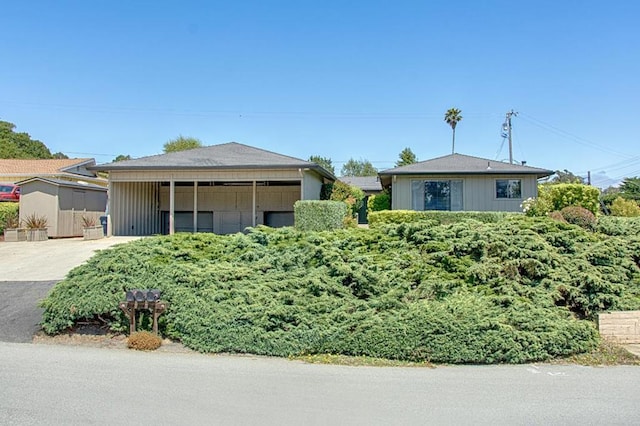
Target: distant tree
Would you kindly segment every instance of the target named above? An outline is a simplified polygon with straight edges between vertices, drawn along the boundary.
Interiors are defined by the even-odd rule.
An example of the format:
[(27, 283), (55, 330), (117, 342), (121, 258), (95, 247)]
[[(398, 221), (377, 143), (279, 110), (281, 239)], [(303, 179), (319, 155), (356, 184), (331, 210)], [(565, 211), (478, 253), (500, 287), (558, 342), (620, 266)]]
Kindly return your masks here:
[(168, 141), (164, 144), (163, 149), (165, 153), (175, 152), (180, 151), (188, 150), (202, 147), (203, 145), (199, 139), (191, 137), (184, 137), (181, 135), (176, 138)]
[(445, 114), (444, 121), (451, 126), (453, 132), (452, 145), (452, 154), (456, 153), (455, 152), (455, 131), (457, 124), (461, 121), (463, 117), (461, 115), (461, 110), (454, 108), (450, 108), (452, 109), (447, 110)]
[(12, 123), (4, 121), (0, 121), (0, 158), (36, 159), (48, 159), (52, 158), (51, 153), (44, 143), (38, 140), (33, 140), (28, 133), (19, 133), (13, 132), (16, 126)]
[(130, 160), (133, 158), (129, 155), (125, 155), (121, 154), (117, 156), (116, 156), (113, 162), (116, 162)]
[(398, 167), (409, 165), (417, 162), (417, 158), (410, 148), (407, 147), (399, 153), (399, 159), (395, 164), (395, 166)]
[(625, 178), (620, 186), (620, 193), (624, 198), (629, 199), (636, 200), (640, 200), (640, 177), (628, 177), (630, 178)]
[(562, 171), (560, 170), (556, 170), (554, 175), (550, 182), (555, 184), (568, 183), (576, 183), (583, 184), (585, 183), (585, 179), (581, 177), (574, 174), (566, 169)]
[(65, 154), (61, 152), (57, 152), (53, 154), (52, 153), (52, 158), (57, 159), (69, 159), (69, 157)]
[(341, 176), (377, 176), (378, 172), (376, 168), (372, 165), (370, 161), (366, 160), (356, 160), (352, 158), (343, 165), (341, 172)]
[(308, 161), (319, 165), (322, 167), (326, 170), (335, 175), (335, 170), (333, 165), (332, 164), (332, 160), (329, 158), (316, 155), (313, 155), (309, 157)]

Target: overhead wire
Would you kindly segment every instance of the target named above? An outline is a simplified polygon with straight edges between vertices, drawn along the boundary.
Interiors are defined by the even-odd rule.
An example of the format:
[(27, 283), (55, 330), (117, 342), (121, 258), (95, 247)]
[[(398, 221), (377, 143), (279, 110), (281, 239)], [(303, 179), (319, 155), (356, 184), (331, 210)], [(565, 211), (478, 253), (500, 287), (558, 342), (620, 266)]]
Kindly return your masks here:
[(612, 153), (624, 157), (632, 157), (631, 155), (609, 148), (568, 132), (553, 125), (545, 122), (525, 113), (520, 113), (521, 118), (522, 118), (529, 123), (566, 138), (578, 144), (603, 151), (603, 152)]

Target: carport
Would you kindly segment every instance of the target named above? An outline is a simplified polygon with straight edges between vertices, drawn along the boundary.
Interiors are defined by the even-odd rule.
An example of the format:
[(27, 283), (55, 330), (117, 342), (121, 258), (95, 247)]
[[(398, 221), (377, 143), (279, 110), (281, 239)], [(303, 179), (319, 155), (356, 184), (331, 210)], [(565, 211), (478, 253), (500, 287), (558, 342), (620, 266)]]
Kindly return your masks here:
[(96, 166), (96, 170), (109, 171), (109, 232), (113, 235), (137, 235), (170, 234), (177, 232), (210, 232), (225, 234), (242, 231), (245, 227), (258, 225), (279, 226), (293, 225), (293, 205), (297, 200), (318, 199), (323, 184), (335, 180), (334, 176), (316, 164), (233, 142), (224, 144)]

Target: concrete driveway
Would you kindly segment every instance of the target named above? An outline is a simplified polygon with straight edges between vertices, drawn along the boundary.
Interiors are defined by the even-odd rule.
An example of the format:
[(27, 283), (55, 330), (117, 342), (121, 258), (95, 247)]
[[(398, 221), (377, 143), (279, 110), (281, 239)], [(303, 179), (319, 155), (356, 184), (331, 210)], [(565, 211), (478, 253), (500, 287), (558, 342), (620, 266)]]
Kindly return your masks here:
[(44, 298), (56, 282), (60, 281), (73, 268), (80, 265), (94, 255), (96, 251), (108, 248), (116, 244), (132, 241), (139, 237), (113, 237), (97, 240), (86, 241), (81, 238), (59, 239), (40, 242), (0, 242), (0, 258), (2, 262), (2, 274), (0, 278), (0, 341), (25, 343), (31, 342), (34, 334), (40, 329), (39, 324), (42, 317), (42, 309), (37, 307), (38, 301)]
[(96, 250), (108, 248), (114, 245), (131, 241), (141, 237), (111, 237), (95, 240), (85, 240), (81, 238), (54, 239), (38, 242), (0, 242), (0, 257), (2, 264), (2, 273), (0, 281), (59, 281), (73, 268), (83, 263), (95, 254)]

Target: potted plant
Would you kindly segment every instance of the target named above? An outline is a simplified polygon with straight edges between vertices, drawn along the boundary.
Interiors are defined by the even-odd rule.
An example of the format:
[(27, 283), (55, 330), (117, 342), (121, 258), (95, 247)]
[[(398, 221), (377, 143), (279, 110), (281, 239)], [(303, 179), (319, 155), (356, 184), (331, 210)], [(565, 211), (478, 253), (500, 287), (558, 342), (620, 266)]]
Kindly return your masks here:
[(24, 225), (26, 229), (27, 241), (44, 241), (48, 239), (47, 227), (48, 225), (47, 220), (45, 216), (39, 216), (33, 212), (31, 215), (27, 216), (24, 221)]
[(99, 224), (98, 225), (95, 217), (87, 216), (82, 216), (83, 230), (83, 236), (85, 240), (91, 240), (100, 239), (104, 237), (103, 226)]
[(27, 237), (25, 228), (21, 228), (19, 218), (17, 212), (8, 215), (5, 219), (4, 236), (4, 242), (13, 242), (26, 241)]

